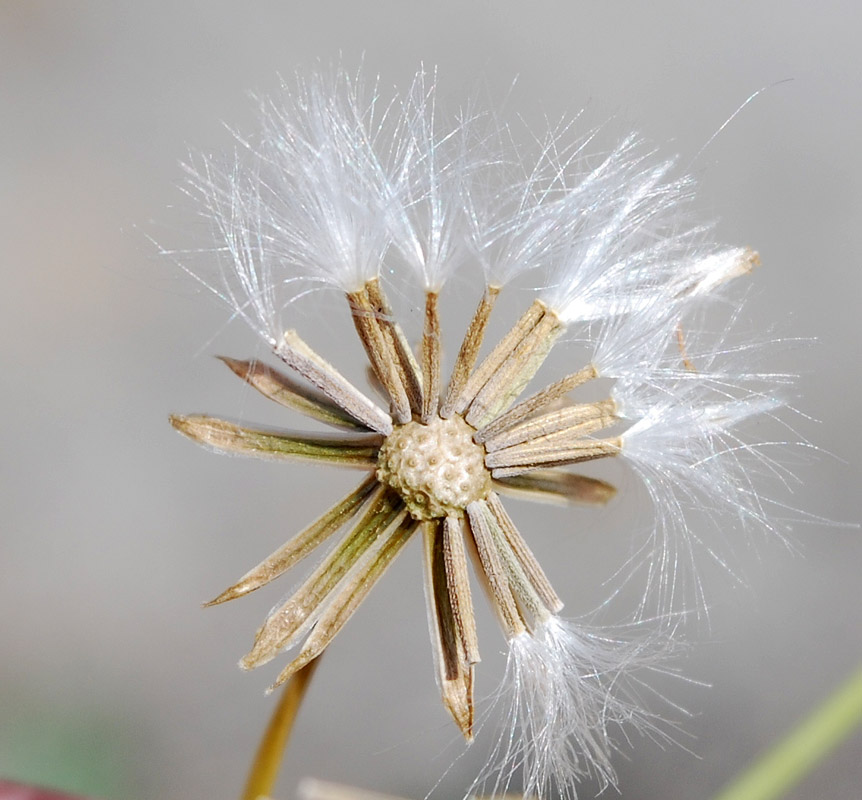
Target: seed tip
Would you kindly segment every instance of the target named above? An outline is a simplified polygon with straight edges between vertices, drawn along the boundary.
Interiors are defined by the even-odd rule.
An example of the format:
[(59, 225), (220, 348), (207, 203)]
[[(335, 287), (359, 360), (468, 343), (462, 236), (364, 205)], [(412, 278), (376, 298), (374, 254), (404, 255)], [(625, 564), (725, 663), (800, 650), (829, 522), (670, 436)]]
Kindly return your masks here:
[(241, 593), (235, 591), (233, 587), (226, 590), (213, 599), (205, 602), (202, 605), (203, 608), (207, 608), (218, 605), (238, 597)]

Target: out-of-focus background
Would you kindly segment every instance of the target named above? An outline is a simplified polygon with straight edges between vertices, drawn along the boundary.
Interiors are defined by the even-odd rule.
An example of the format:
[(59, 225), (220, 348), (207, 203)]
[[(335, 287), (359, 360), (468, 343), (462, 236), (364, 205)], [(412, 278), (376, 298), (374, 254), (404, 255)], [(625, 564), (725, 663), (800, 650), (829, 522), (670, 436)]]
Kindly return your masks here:
[[(690, 161), (701, 182), (700, 206), (706, 218), (719, 217), (722, 240), (756, 246), (763, 255), (744, 322), (750, 331), (817, 341), (779, 350), (775, 369), (801, 372), (794, 404), (817, 421), (795, 417), (797, 431), (826, 453), (799, 460), (791, 505), (837, 521), (859, 520), (859, 346), (862, 269), (862, 63), (858, 54), (859, 13), (851, 3), (529, 2), (194, 2), (181, 3), (0, 3), (0, 341), (3, 421), (0, 437), (0, 775), (112, 798), (235, 798), (273, 700), (262, 693), (275, 672), (243, 674), (234, 666), (264, 615), (299, 577), (223, 608), (199, 607), (348, 489), (355, 477), (320, 469), (216, 457), (180, 438), (167, 425), (168, 412), (199, 412), (293, 425), (240, 384), (212, 355), (261, 356), (257, 340), (150, 244), (181, 247), (194, 240), (194, 209), (177, 187), (188, 148), (217, 152), (233, 147), (227, 127), (253, 132), (255, 112), (246, 91), (271, 92), (282, 75), (339, 59), (403, 87), (421, 62), (439, 65), (442, 101), (454, 105), (479, 85), (536, 124), (586, 107), (589, 125), (613, 116)], [(794, 527), (795, 556), (777, 542), (739, 543), (735, 558), (748, 587), (710, 580), (712, 615), (683, 668), (699, 682), (669, 687), (694, 716), (684, 722), (683, 750), (636, 740), (627, 759), (618, 759), (623, 798), (707, 798), (843, 679), (862, 658), (862, 541), (857, 530), (813, 524)], [(404, 554), (326, 655), (299, 723), (278, 796), (292, 797), (298, 777), (309, 775), (422, 798), (463, 749), (437, 698), (425, 623), (418, 548)], [(602, 510), (514, 509), (573, 614), (587, 610), (644, 513), (623, 498)], [(855, 796), (862, 781), (862, 736), (858, 734), (790, 797), (826, 800)], [(335, 300), (298, 320), (333, 361), (354, 362), (353, 342), (338, 351)], [(480, 695), (490, 695), (499, 676), (503, 643), (494, 621), (482, 610)], [(480, 744), (453, 764), (436, 796), (456, 798), (482, 763)], [(463, 325), (476, 297), (465, 290), (447, 300), (451, 335)], [(784, 80), (757, 98), (698, 155), (703, 145), (755, 90)], [(635, 481), (617, 474), (624, 491)]]

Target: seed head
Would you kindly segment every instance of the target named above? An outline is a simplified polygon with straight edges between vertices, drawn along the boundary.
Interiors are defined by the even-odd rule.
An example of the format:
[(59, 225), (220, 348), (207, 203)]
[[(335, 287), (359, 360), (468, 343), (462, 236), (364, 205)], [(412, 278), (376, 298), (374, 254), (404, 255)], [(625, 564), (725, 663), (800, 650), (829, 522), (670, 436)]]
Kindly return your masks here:
[[(359, 486), (211, 602), (216, 604), (244, 595), (272, 581), (340, 532), (341, 538), (297, 590), (266, 618), (241, 666), (251, 669), (302, 643), (275, 685), (321, 654), (407, 542), (420, 535), (435, 662), (443, 703), (467, 740), (474, 735), (474, 666), (480, 661), (468, 567), (468, 553), (509, 645), (510, 730), (500, 738), (499, 760), (482, 775), (495, 791), (507, 791), (513, 769), (522, 768), (525, 793), (574, 795), (577, 780), (588, 774), (614, 784), (611, 756), (629, 726), (662, 736), (658, 718), (643, 704), (643, 677), (659, 669), (663, 638), (645, 632), (648, 619), (677, 620), (683, 567), (698, 560), (686, 517), (691, 506), (773, 530), (745, 457), (772, 468), (773, 464), (738, 431), (747, 419), (776, 412), (775, 376), (746, 373), (727, 366), (722, 345), (685, 347), (692, 315), (758, 262), (750, 249), (722, 247), (710, 241), (710, 227), (687, 223), (695, 184), (633, 135), (597, 157), (586, 154), (592, 135), (567, 145), (555, 129), (530, 156), (511, 148), (509, 135), (488, 133), (490, 116), (463, 113), (450, 123), (437, 110), (435, 83), (421, 72), (404, 99), (383, 103), (379, 91), (337, 69), (333, 76), (302, 79), (278, 101), (262, 101), (263, 135), (226, 166), (206, 157), (189, 169), (190, 183), (215, 231), (221, 277), (208, 285), (269, 344), (290, 375), (256, 361), (223, 359), (233, 372), (269, 399), (350, 434), (338, 439), (253, 429), (205, 416), (172, 417), (178, 431), (217, 450), (263, 457), (321, 461), (366, 472)], [(642, 599), (625, 634), (559, 619), (563, 603), (504, 507), (502, 494), (555, 502), (605, 503), (615, 488), (569, 467), (605, 458), (625, 460), (643, 480), (657, 510), (650, 545), (631, 558), (629, 543), (621, 542), (621, 575), (642, 579)], [(341, 292), (382, 395), (376, 400), (352, 384), (288, 325), (292, 304), (320, 286)], [(487, 280), (444, 387), (440, 296), (453, 271), (478, 268)], [(529, 270), (538, 289), (513, 327), (480, 358), (489, 319), (503, 285)], [(415, 352), (391, 308), (384, 275), (411, 278), (424, 293), (422, 339)], [(585, 359), (569, 363), (563, 377), (523, 396), (554, 346), (574, 339), (587, 349)], [(578, 396), (582, 385), (607, 387), (597, 401)]]

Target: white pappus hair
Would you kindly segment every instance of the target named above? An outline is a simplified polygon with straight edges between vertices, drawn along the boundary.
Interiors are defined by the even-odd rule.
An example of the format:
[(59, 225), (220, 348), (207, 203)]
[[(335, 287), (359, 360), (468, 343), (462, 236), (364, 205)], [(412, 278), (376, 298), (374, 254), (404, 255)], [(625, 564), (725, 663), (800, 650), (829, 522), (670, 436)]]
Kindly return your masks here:
[(639, 639), (636, 625), (633, 629), (592, 628), (552, 615), (529, 632), (510, 639), (506, 674), (495, 704), (501, 705), (504, 719), (491, 759), (471, 788), (471, 793), (499, 796), (508, 793), (511, 782), (519, 776), (524, 798), (577, 797), (577, 782), (588, 777), (596, 781), (601, 789), (616, 785), (617, 777), (611, 759), (613, 752), (628, 743), (632, 730), (661, 742), (670, 742), (673, 724), (647, 708), (651, 704), (668, 702), (643, 681), (652, 674), (674, 674), (660, 665), (667, 659), (668, 643), (653, 636)]
[(393, 247), (426, 290), (439, 291), (453, 271), (464, 266), (470, 254), (466, 246), (466, 208), (463, 199), (469, 192), (470, 183), (484, 158), (469, 140), (476, 121), (467, 114), (454, 123), (441, 120), (436, 101), (436, 75), (429, 76), (421, 69), (417, 75), (403, 105), (403, 158), (399, 165), (399, 172), (394, 178), (396, 202), (390, 205), (389, 227)]
[(278, 100), (259, 100), (262, 132), (256, 141), (237, 136), (235, 160), (227, 165), (204, 155), (186, 167), (189, 191), (202, 201), (202, 214), (212, 222), (222, 259), (220, 281), (210, 287), (270, 343), (277, 341), (285, 329), (281, 316), (286, 307), (307, 292), (324, 286), (352, 292), (377, 275), (392, 241), (388, 221), (399, 190), (396, 180), (405, 158), (404, 116), (398, 113), (394, 101), (381, 101), (377, 89), (337, 68), (331, 76), (297, 77), (295, 87), (284, 86)]
[(656, 164), (653, 153), (634, 135), (619, 143), (601, 163), (581, 176), (579, 181), (548, 211), (559, 215), (560, 243), (549, 259), (547, 288), (540, 293), (541, 299), (567, 324), (600, 319), (617, 312), (619, 307), (645, 291), (660, 288), (667, 279), (665, 270), (670, 249), (678, 246), (678, 234), (674, 229), (686, 201), (691, 195), (692, 184), (690, 178), (669, 178), (673, 163), (669, 160)]
[(725, 548), (718, 547), (690, 523), (690, 513), (703, 511), (724, 539), (726, 527), (738, 530), (760, 529), (782, 536), (781, 528), (766, 510), (757, 483), (764, 469), (785, 479), (784, 469), (767, 455), (766, 448), (745, 438), (739, 429), (750, 419), (772, 415), (785, 404), (778, 396), (752, 392), (717, 400), (708, 376), (695, 376), (662, 383), (659, 376), (648, 386), (617, 385), (614, 392), (622, 416), (632, 424), (623, 434), (620, 454), (638, 474), (653, 503), (655, 519), (647, 549), (640, 556), (647, 570), (644, 592), (644, 613), (653, 613), (646, 599), (652, 596), (662, 612), (687, 605), (692, 596), (681, 588), (691, 580), (698, 612), (706, 612), (708, 604), (699, 579), (701, 558), (714, 561), (733, 575)]

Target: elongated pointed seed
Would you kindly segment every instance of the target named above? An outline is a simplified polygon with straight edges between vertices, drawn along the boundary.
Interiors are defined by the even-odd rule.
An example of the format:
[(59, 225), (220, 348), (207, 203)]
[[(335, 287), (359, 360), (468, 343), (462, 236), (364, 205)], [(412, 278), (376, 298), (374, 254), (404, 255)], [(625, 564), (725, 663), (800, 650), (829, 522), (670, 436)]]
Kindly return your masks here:
[(438, 309), (438, 294), (434, 292), (426, 292), (426, 300), (422, 346), (423, 401), (421, 415), (422, 421), (427, 424), (437, 413), (439, 403), (440, 385), (440, 325)]
[(576, 448), (589, 448), (600, 440), (593, 438), (592, 434), (610, 426), (616, 421), (615, 417), (597, 417), (576, 424), (557, 431), (522, 442), (506, 448), (486, 453), (485, 462), (487, 466), (503, 466), (508, 462), (513, 463), (520, 462), (534, 455), (545, 455), (556, 451), (561, 452)]
[(474, 611), (464, 544), (465, 526), (463, 517), (448, 516), (443, 521), (443, 548), (447, 582), (450, 588), (450, 596), (453, 614), (463, 646), (466, 660), (471, 664), (479, 663), (480, 658)]
[(484, 442), (496, 436), (531, 415), (539, 412), (579, 386), (597, 377), (598, 373), (594, 365), (589, 365), (578, 371), (561, 379), (516, 405), (479, 430), (473, 438), (478, 442)]
[(270, 691), (285, 682), (298, 670), (320, 655), (346, 623), (415, 531), (419, 522), (407, 518), (406, 511), (400, 515), (394, 528), (382, 537), (382, 541), (362, 558), (339, 585), (331, 600), (322, 613), (298, 656), (280, 673)]
[(466, 657), (466, 653), (454, 612), (452, 601), (452, 589), (449, 583), (446, 568), (443, 537), (443, 524), (438, 520), (423, 521), (423, 557), (429, 624), (437, 669), (438, 682), (444, 704), (467, 740), (472, 740), (473, 711), (473, 669)]
[(544, 362), (558, 337), (565, 327), (553, 311), (547, 310), (533, 328), (524, 337), (515, 349), (488, 380), (473, 400), (465, 417), (468, 423), (479, 429), (495, 419), (506, 410), (522, 392)]
[(402, 381), (406, 389), (414, 413), (420, 413), (422, 406), (423, 391), (421, 371), (407, 338), (401, 326), (395, 318), (388, 300), (379, 279), (375, 278), (366, 283), (365, 288), (384, 332), (390, 340), (394, 351), (397, 355), (397, 362)]
[(266, 662), (298, 640), (318, 618), (324, 603), (343, 577), (391, 524), (407, 515), (402, 502), (395, 493), (380, 486), (372, 495), (364, 514), (352, 529), (288, 600), (271, 614), (257, 633), (252, 649), (240, 662), (241, 668), (251, 669)]
[(566, 448), (552, 447), (544, 451), (520, 450), (520, 446), (490, 454), (486, 458), (486, 466), (492, 470), (492, 478), (497, 479), (513, 476), (535, 469), (573, 464), (595, 459), (619, 455), (622, 444), (618, 437), (613, 439), (603, 440), (585, 440), (581, 443)]
[(369, 298), (367, 289), (358, 290), (347, 294), (355, 329), (378, 378), (385, 388), (390, 398), (392, 414), (397, 423), (403, 424), (412, 419), (410, 399), (400, 371), (397, 355), (392, 339), (387, 335), (377, 311)]
[(500, 287), (494, 286), (488, 286), (472, 318), (467, 332), (464, 338), (457, 357), (448, 386), (446, 398), (440, 410), (440, 415), (444, 418), (451, 417), (463, 391), (480, 352), (488, 322), (494, 305), (500, 292)]
[(500, 527), (508, 544), (534, 590), (550, 612), (556, 614), (563, 608), (563, 603), (549, 581), (537, 560), (503, 506), (497, 494), (493, 492), (487, 497), (487, 504)]
[(366, 431), (370, 429), (323, 396), (317, 394), (306, 387), (302, 387), (284, 374), (257, 360), (244, 361), (222, 356), (218, 356), (234, 373), (266, 397), (283, 406), (332, 426), (354, 430)]
[(495, 479), (494, 486), (497, 491), (506, 495), (535, 501), (561, 505), (576, 503), (604, 505), (616, 494), (616, 488), (605, 481), (559, 469), (535, 470), (537, 471)]
[(240, 597), (265, 585), (281, 575), (305, 557), (354, 517), (377, 484), (376, 476), (371, 475), (341, 501), (305, 529), (291, 539), (245, 575), (235, 584), (204, 605), (208, 607)]
[(488, 514), (483, 501), (474, 501), (467, 508), (469, 524), (480, 566), (479, 573), (487, 592), (489, 600), (499, 620), (507, 639), (511, 639), (527, 630), (511, 588), (490, 527)]
[(338, 406), (372, 430), (387, 435), (392, 431), (392, 417), (358, 390), (331, 365), (308, 346), (298, 335), (295, 330), (288, 330), (283, 335), (282, 341), (277, 344), (275, 352), (283, 361), (318, 389)]
[(576, 436), (583, 436), (606, 427), (617, 421), (614, 413), (616, 406), (613, 400), (608, 399), (594, 403), (573, 405), (523, 422), (485, 442), (486, 452), (493, 452), (524, 443), (536, 444), (548, 441), (553, 434)]
[(469, 377), (466, 383), (452, 403), (451, 406), (453, 413), (462, 413), (472, 402), (477, 394), (518, 346), (524, 338), (535, 326), (545, 313), (546, 308), (542, 302), (537, 300), (533, 302), (528, 309), (473, 373)]
[(374, 469), (381, 440), (376, 435), (350, 439), (334, 440), (244, 428), (227, 421), (202, 415), (179, 416), (173, 414), (169, 419), (175, 429), (199, 443), (227, 453), (265, 458), (320, 461), (340, 466), (368, 469)]
[[(497, 517), (488, 501), (480, 501), (481, 512), (485, 518), (496, 555), (503, 569), (511, 592), (516, 601), (522, 618), (531, 631), (539, 624), (547, 620), (552, 612), (548, 605), (543, 599), (541, 593), (523, 567)], [(552, 603), (562, 605), (539, 568), (541, 576), (552, 599)]]

